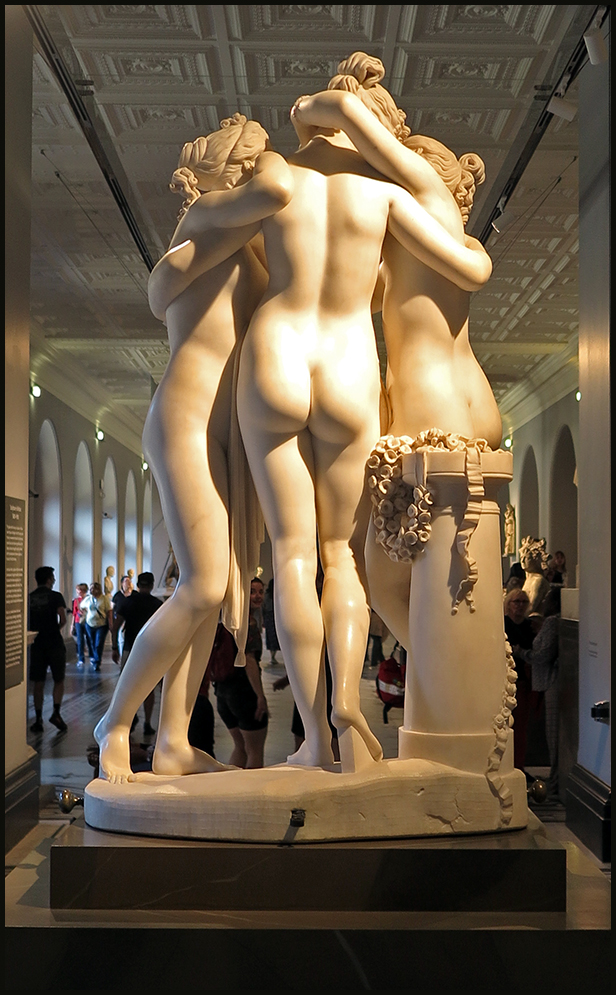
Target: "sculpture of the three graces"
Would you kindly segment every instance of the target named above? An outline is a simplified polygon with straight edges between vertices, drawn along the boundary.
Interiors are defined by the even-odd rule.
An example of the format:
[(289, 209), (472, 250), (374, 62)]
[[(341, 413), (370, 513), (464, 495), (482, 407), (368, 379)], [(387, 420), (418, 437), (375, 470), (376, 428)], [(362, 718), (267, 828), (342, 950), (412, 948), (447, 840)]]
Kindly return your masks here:
[[(385, 71), (380, 60), (358, 52), (341, 62), (326, 91), (298, 98), (290, 113), (300, 148), (286, 159), (272, 149), (264, 128), (238, 113), (221, 122), (220, 130), (184, 145), (171, 187), (185, 198), (169, 248), (149, 277), (151, 311), (167, 326), (171, 358), (147, 416), (142, 449), (154, 473), (180, 574), (176, 590), (140, 633), (97, 730), (101, 778), (125, 791), (141, 779), (200, 777), (204, 794), (243, 776), (188, 743), (188, 724), (220, 617), (235, 637), (241, 666), (247, 630), (249, 583), (258, 562), (263, 518), (272, 544), (277, 632), (294, 698), (305, 726), (305, 742), (283, 767), (296, 772), (318, 770), (354, 783), (391, 771), (360, 707), (360, 687), (371, 605), (407, 651), (407, 683), (398, 761), (417, 760), (484, 779), (497, 810), (496, 829), (512, 825), (511, 711), (515, 704), (515, 673), (503, 633), (500, 527), (495, 491), (511, 477), (511, 455), (500, 450), (501, 421), (493, 393), (469, 343), (469, 296), (489, 279), (492, 264), (482, 245), (464, 230), (485, 166), (476, 154), (457, 156), (434, 138), (411, 134), (402, 111), (380, 82)], [(163, 679), (159, 728), (150, 775), (132, 774), (129, 757), (130, 723), (140, 702)], [(334, 765), (327, 714), (324, 650), (326, 645), (332, 673), (332, 719), (339, 733), (340, 763)], [(387, 380), (381, 380), (372, 315), (380, 310), (387, 353)], [(315, 584), (318, 558), (325, 575), (320, 599)]]

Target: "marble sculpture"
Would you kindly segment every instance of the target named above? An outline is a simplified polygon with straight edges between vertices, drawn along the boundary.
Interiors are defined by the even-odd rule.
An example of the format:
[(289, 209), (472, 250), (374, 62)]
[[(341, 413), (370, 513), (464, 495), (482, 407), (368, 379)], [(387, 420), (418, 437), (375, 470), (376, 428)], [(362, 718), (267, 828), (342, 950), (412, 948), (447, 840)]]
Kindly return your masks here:
[[(483, 162), (473, 153), (458, 158), (434, 138), (410, 134), (404, 115), (382, 84), (384, 65), (362, 52), (341, 62), (326, 91), (298, 98), (291, 112), (300, 147), (287, 160), (272, 150), (264, 128), (239, 113), (221, 123), (220, 131), (185, 144), (171, 187), (186, 198), (170, 246), (150, 275), (151, 311), (167, 325), (171, 357), (144, 426), (144, 453), (154, 472), (180, 574), (174, 593), (139, 634), (106, 713), (96, 727), (101, 776), (86, 788), (85, 819), (97, 828), (154, 835), (240, 840), (295, 839), (299, 841), (502, 830), (527, 824), (525, 775), (513, 768), (512, 711), (515, 704), (515, 669), (503, 631), (500, 520), (495, 493), (511, 477), (512, 455), (499, 449), (501, 422), (494, 396), (469, 344), (469, 296), (489, 279), (492, 263), (480, 242), (464, 234), (476, 187), (484, 178)], [(263, 517), (272, 541), (277, 631), (294, 697), (307, 732), (304, 744), (285, 764), (259, 770), (232, 769), (187, 744), (188, 723), (220, 614), (242, 649), (247, 627), (247, 592), (258, 561)], [(405, 708), (397, 758), (388, 761), (360, 709), (359, 688), (372, 605), (408, 653)], [(133, 774), (129, 760), (129, 727), (137, 706), (163, 677), (159, 730), (151, 774)], [(339, 733), (340, 762), (334, 764), (326, 715), (324, 644), (333, 674), (332, 716)], [(388, 360), (386, 384), (381, 382), (371, 313), (380, 309)], [(325, 573), (321, 603), (314, 587), (319, 556)]]

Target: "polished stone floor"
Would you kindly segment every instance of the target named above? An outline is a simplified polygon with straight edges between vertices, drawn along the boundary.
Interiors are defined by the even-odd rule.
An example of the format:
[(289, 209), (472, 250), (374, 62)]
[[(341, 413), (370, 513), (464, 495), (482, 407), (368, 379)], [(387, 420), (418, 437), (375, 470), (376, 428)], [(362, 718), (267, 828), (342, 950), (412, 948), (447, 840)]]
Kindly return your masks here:
[[(91, 670), (88, 663), (80, 670), (73, 661), (67, 665), (66, 690), (62, 713), (69, 730), (59, 734), (47, 721), (52, 709), (50, 696), (46, 697), (44, 710), (45, 728), (41, 735), (28, 734), (30, 743), (41, 757), (41, 807), (39, 824), (6, 857), (6, 925), (20, 927), (138, 927), (135, 914), (87, 913), (57, 915), (49, 907), (49, 852), (53, 841), (65, 831), (66, 826), (82, 817), (83, 809), (78, 805), (66, 814), (58, 806), (57, 795), (64, 787), (79, 796), (94, 773), (87, 759), (87, 748), (93, 743), (92, 729), (104, 711), (117, 680), (118, 668), (113, 664), (108, 647), (99, 673)], [(455, 930), (604, 930), (609, 929), (611, 865), (601, 864), (567, 828), (562, 805), (533, 805), (533, 812), (545, 823), (552, 838), (561, 842), (567, 851), (568, 879), (568, 907), (565, 919), (538, 913), (531, 917), (491, 914), (464, 915), (424, 914), (383, 915), (369, 920), (360, 913), (336, 919), (337, 927), (350, 929)], [(273, 682), (285, 673), (283, 661), (272, 664), (266, 651), (262, 661), (264, 686), (271, 714), (265, 753), (266, 765), (282, 762), (293, 749), (293, 737), (290, 730), (293, 701), (290, 690), (273, 691)], [(275, 914), (240, 916), (241, 922), (222, 921), (219, 915), (159, 915), (147, 924), (161, 927), (283, 929), (332, 929), (334, 924), (316, 912), (308, 921), (299, 914), (286, 914), (280, 922)], [(365, 664), (361, 687), (362, 707), (388, 758), (397, 755), (397, 730), (402, 721), (402, 709), (390, 710), (388, 724), (383, 723), (382, 706), (375, 692), (376, 671)], [(228, 732), (217, 717), (215, 732), (215, 753), (220, 760), (227, 761), (233, 746)], [(141, 744), (153, 740), (143, 735), (141, 720), (132, 737)], [(152, 724), (157, 725), (159, 691)], [(547, 772), (537, 768), (531, 772), (540, 777)]]
[[(41, 784), (52, 785), (59, 790), (67, 788), (76, 793), (81, 792), (92, 776), (93, 771), (87, 760), (87, 746), (93, 743), (92, 730), (106, 709), (117, 680), (119, 669), (112, 661), (109, 644), (105, 650), (100, 672), (93, 671), (86, 660), (84, 668), (79, 669), (74, 661), (67, 664), (67, 671), (62, 715), (68, 727), (67, 733), (59, 733), (47, 720), (52, 713), (51, 684), (49, 679), (43, 712), (44, 732), (39, 735), (28, 732), (28, 743), (41, 754)], [(286, 673), (281, 654), (277, 653), (277, 663), (271, 665), (269, 652), (265, 649), (262, 661), (263, 682), (270, 712), (270, 719), (265, 748), (265, 765), (283, 762), (294, 749), (294, 740), (291, 731), (293, 700), (290, 688), (279, 691), (273, 691), (273, 682)], [(361, 685), (361, 694), (364, 711), (381, 742), (386, 757), (397, 756), (397, 730), (402, 721), (402, 709), (390, 709), (388, 725), (383, 723), (382, 705), (376, 694), (376, 670), (366, 664)], [(232, 750), (231, 736), (215, 710), (215, 756), (223, 762), (228, 761)], [(143, 712), (139, 710), (140, 721), (132, 735), (135, 742), (148, 744), (154, 741), (154, 736), (143, 736)], [(153, 725), (157, 727), (160, 693), (157, 688)], [(30, 702), (29, 725), (35, 720)], [(393, 641), (385, 642), (385, 651), (390, 650)]]

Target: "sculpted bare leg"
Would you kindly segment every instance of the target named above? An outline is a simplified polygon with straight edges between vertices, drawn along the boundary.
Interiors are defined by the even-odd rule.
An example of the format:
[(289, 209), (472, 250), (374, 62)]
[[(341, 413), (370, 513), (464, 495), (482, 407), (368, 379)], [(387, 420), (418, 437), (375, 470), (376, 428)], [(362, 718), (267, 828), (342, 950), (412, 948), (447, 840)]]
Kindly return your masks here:
[(371, 606), (384, 622), (397, 641), (408, 650), (409, 634), (409, 608), (412, 568), (410, 563), (392, 561), (375, 539), (374, 527), (371, 516), (365, 543), (365, 559)]
[(212, 647), (218, 620), (218, 612), (215, 611), (200, 625), (187, 649), (165, 676), (163, 683), (159, 732), (156, 742), (152, 767), (154, 773), (164, 775), (177, 775), (213, 772), (234, 769), (234, 765), (221, 763), (207, 753), (192, 746), (188, 741), (188, 727), (198, 692)]
[[(133, 716), (142, 702), (166, 673), (176, 666), (174, 677), (193, 693), (194, 682), (200, 683), (210, 650), (200, 643), (205, 659), (197, 661), (197, 671), (204, 664), (199, 677), (192, 673), (194, 659), (187, 655), (192, 639), (205, 622), (215, 626), (226, 589), (229, 565), (228, 517), (226, 505), (226, 459), (222, 446), (207, 434), (207, 413), (199, 412), (198, 398), (184, 397), (183, 408), (178, 405), (176, 384), (170, 390), (163, 381), (159, 387), (146, 424), (144, 442), (162, 494), (165, 519), (176, 555), (182, 566), (180, 580), (172, 597), (160, 608), (139, 633), (116, 685), (109, 708), (93, 732), (100, 749), (99, 774), (117, 784), (134, 778), (130, 765), (130, 727)], [(180, 727), (187, 729), (193, 702), (185, 695), (181, 702)], [(159, 726), (159, 737), (165, 737), (165, 730)]]
[(363, 553), (369, 510), (366, 495), (362, 494), (365, 463), (372, 444), (371, 432), (367, 431), (341, 452), (339, 444), (315, 440), (319, 542), (324, 578), (321, 604), (332, 676), (332, 720), (337, 729), (342, 768), (345, 773), (360, 770), (382, 759), (382, 748), (360, 709), (360, 684), (369, 627), (369, 610)]
[(307, 430), (288, 436), (256, 429), (253, 419), (248, 419), (241, 425), (252, 470), (272, 545), (275, 586), (275, 605), (277, 632), (295, 701), (303, 721), (306, 739), (297, 752), (288, 758), (288, 764), (319, 766), (332, 764), (331, 735), (326, 712), (326, 686), (323, 662), (324, 629), (316, 588), (317, 552), (311, 443)]

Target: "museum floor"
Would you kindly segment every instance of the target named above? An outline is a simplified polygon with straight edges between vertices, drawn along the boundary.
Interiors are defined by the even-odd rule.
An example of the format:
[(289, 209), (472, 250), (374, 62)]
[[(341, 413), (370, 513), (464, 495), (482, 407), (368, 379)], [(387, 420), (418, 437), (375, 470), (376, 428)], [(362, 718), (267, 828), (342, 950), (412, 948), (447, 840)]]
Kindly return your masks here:
[[(602, 957), (605, 938), (610, 927), (611, 864), (601, 864), (566, 827), (564, 809), (560, 804), (531, 807), (550, 838), (567, 849), (567, 913), (437, 913), (401, 912), (359, 913), (299, 912), (231, 914), (200, 912), (73, 911), (52, 910), (49, 903), (49, 857), (51, 846), (71, 827), (82, 825), (83, 809), (77, 804), (68, 814), (61, 811), (56, 797), (64, 787), (79, 796), (94, 773), (86, 757), (94, 726), (109, 701), (118, 673), (107, 648), (99, 673), (68, 663), (63, 714), (69, 730), (61, 735), (46, 721), (43, 735), (29, 734), (29, 741), (41, 757), (41, 802), (39, 823), (5, 858), (6, 920), (12, 940), (27, 949), (26, 935), (35, 932), (42, 957), (36, 976), (24, 975), (24, 983), (8, 983), (13, 988), (41, 987), (40, 973), (47, 961), (56, 965), (52, 989), (124, 988), (124, 984), (105, 975), (90, 987), (82, 980), (62, 981), (59, 963), (78, 962), (78, 938), (93, 928), (105, 929), (109, 942), (119, 929), (126, 945), (126, 928), (146, 935), (142, 943), (163, 943), (163, 934), (195, 928), (241, 934), (244, 951), (259, 937), (285, 935), (292, 946), (306, 944), (315, 931), (321, 931), (324, 952), (333, 941), (338, 954), (327, 954), (328, 970), (321, 975), (307, 946), (305, 964), (280, 966), (279, 955), (260, 946), (260, 959), (267, 959), (266, 983), (249, 983), (246, 977), (233, 972), (213, 983), (177, 984), (178, 987), (299, 989), (406, 988), (409, 984), (396, 984), (385, 968), (382, 979), (372, 980), (368, 963), (379, 963), (378, 950), (365, 962), (361, 937), (366, 930), (374, 937), (401, 931), (425, 955), (440, 935), (472, 930), (477, 937), (496, 930), (488, 958), (498, 975), (499, 958), (510, 959), (497, 946), (509, 937), (508, 951), (517, 949), (523, 930), (540, 932), (539, 946), (520, 946), (520, 958), (537, 949), (537, 964), (525, 966), (534, 981), (526, 985), (522, 968), (514, 988), (540, 987), (556, 954), (548, 955), (560, 935), (568, 952), (557, 963), (582, 980), (584, 960)], [(294, 746), (290, 729), (293, 704), (290, 689), (274, 692), (271, 684), (285, 672), (283, 663), (271, 664), (266, 652), (263, 661), (263, 679), (271, 716), (265, 751), (266, 765), (282, 762)], [(364, 712), (383, 745), (386, 758), (397, 754), (397, 730), (403, 717), (400, 709), (391, 710), (387, 726), (383, 723), (382, 706), (375, 692), (375, 670), (365, 666), (361, 689)], [(230, 735), (216, 716), (215, 751), (219, 760), (227, 761), (232, 747)], [(50, 927), (65, 930), (61, 958), (51, 940)], [(158, 969), (152, 961), (152, 978), (132, 982), (138, 987), (177, 987), (152, 980)], [(437, 990), (452, 988), (450, 979), (430, 985), (424, 976), (421, 987)], [(484, 982), (462, 987), (490, 988), (494, 977), (488, 971)], [(140, 742), (148, 742), (139, 723), (133, 737)], [(144, 948), (132, 965), (149, 960)], [(52, 712), (50, 698), (45, 699), (44, 719)], [(547, 772), (541, 768), (530, 768), (537, 777)], [(157, 726), (159, 692), (153, 722)], [(101, 956), (106, 941), (96, 943)], [(481, 973), (472, 976), (479, 983)]]

